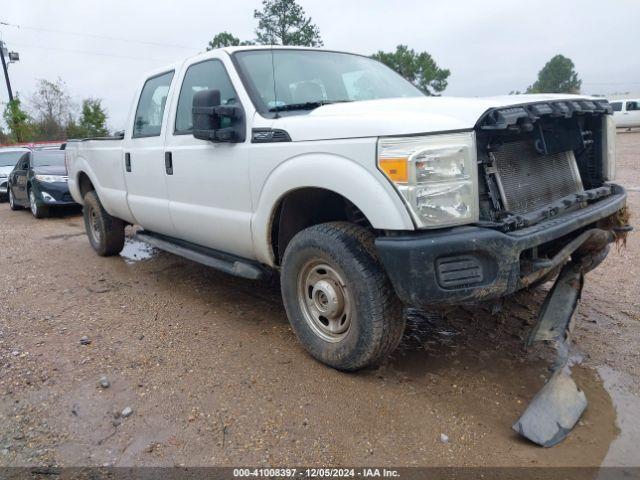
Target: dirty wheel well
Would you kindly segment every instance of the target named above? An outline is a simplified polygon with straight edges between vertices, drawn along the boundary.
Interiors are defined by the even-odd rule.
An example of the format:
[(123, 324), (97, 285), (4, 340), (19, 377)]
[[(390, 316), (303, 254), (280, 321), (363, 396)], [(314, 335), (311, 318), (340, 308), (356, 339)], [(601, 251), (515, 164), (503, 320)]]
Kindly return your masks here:
[(87, 192), (95, 190), (93, 185), (87, 174), (80, 172), (78, 179), (78, 184), (81, 196), (84, 197)]
[(354, 204), (344, 197), (332, 191), (319, 188), (303, 188), (288, 193), (279, 203), (272, 220), (271, 227), (271, 246), (276, 263), (280, 265), (283, 254), (290, 240), (300, 231), (311, 226), (332, 221), (348, 221), (368, 228), (372, 228), (371, 224), (362, 212)]

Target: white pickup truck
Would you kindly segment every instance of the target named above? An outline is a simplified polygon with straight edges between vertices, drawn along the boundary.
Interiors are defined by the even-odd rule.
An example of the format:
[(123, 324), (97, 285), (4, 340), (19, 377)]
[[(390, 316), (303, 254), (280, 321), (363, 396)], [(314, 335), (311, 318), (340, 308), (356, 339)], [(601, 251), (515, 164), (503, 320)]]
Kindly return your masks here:
[(88, 239), (99, 255), (116, 255), (122, 249), (126, 224), (141, 225), (138, 237), (158, 247), (245, 278), (258, 279), (279, 275), (286, 313), (299, 340), (316, 359), (340, 370), (355, 370), (378, 363), (397, 347), (404, 330), (403, 305), (453, 304), (495, 299), (555, 276), (570, 261), (581, 260), (580, 276), (605, 257), (610, 243), (627, 228), (624, 220), (625, 190), (614, 183), (615, 129), (607, 100), (569, 95), (534, 95), (475, 98), (429, 97), (384, 65), (361, 55), (305, 48), (248, 46), (212, 50), (155, 72), (141, 83), (124, 133), (119, 137), (69, 141), (65, 148), (70, 192), (83, 205)]

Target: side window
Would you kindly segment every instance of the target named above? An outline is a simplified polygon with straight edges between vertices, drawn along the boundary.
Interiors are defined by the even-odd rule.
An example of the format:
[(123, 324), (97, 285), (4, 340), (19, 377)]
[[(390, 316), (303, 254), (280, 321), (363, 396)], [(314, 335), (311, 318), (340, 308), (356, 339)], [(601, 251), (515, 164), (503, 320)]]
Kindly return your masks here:
[(29, 165), (30, 153), (25, 153), (22, 157), (18, 163), (19, 163), (19, 170), (27, 170), (29, 169)]
[(611, 106), (614, 112), (617, 112), (622, 110), (622, 103), (620, 102), (613, 102), (612, 101)]
[(634, 101), (628, 101), (626, 105), (626, 110), (629, 111), (635, 111), (640, 110), (639, 103), (640, 102)]
[[(192, 122), (192, 108), (193, 98), (196, 93), (203, 90), (216, 89), (220, 91), (221, 105), (228, 105), (238, 103), (237, 95), (230, 80), (222, 62), (218, 60), (210, 60), (192, 65), (187, 69), (181, 88), (177, 106), (175, 126), (175, 134), (190, 133), (193, 127)], [(222, 123), (221, 127), (227, 127), (224, 122), (230, 119), (222, 119)]]
[(170, 86), (174, 72), (172, 71), (151, 78), (146, 81), (141, 93), (138, 103), (135, 115), (132, 138), (155, 136), (160, 136), (163, 115)]

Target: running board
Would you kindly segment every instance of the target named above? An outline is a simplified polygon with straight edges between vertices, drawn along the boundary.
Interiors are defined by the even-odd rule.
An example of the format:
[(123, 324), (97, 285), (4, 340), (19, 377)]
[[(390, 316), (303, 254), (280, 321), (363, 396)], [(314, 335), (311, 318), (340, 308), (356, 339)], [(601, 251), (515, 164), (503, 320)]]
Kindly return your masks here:
[(239, 257), (212, 249), (162, 235), (146, 231), (140, 231), (135, 234), (134, 238), (157, 248), (216, 269), (225, 273), (244, 278), (254, 280), (261, 280), (269, 278), (272, 274), (271, 270), (261, 265)]

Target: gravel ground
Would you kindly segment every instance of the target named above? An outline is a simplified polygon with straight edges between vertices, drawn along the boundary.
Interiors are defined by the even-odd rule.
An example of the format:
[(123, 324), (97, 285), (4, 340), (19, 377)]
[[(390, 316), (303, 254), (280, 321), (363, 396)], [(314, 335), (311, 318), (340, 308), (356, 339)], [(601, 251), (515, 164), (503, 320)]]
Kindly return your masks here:
[[(0, 434), (0, 466), (46, 465), (81, 466), (107, 465), (202, 466), (212, 465), (507, 466), (597, 466), (603, 464), (638, 464), (640, 376), (640, 235), (631, 233), (626, 249), (613, 250), (603, 265), (588, 275), (575, 333), (573, 374), (591, 402), (581, 421), (565, 442), (551, 449), (541, 449), (519, 438), (510, 427), (549, 375), (549, 352), (525, 350), (522, 345), (546, 291), (521, 292), (499, 305), (490, 304), (432, 312), (408, 312), (412, 325), (400, 349), (379, 369), (349, 375), (329, 369), (311, 359), (297, 343), (288, 323), (276, 288), (226, 276), (198, 264), (129, 241), (124, 257), (98, 258), (88, 245), (79, 211), (66, 211), (48, 220), (36, 220), (27, 211), (11, 212), (6, 204), (0, 206)], [(618, 179), (629, 188), (629, 205), (640, 212), (639, 134), (618, 134)]]

